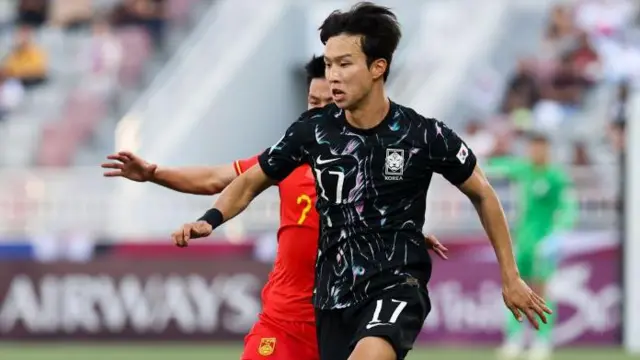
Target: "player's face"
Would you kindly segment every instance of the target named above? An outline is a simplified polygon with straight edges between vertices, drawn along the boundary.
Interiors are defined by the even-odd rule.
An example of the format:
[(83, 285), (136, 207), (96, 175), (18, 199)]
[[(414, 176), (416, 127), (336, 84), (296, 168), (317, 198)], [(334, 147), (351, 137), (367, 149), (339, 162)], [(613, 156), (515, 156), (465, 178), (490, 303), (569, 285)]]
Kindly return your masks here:
[(548, 162), (549, 154), (549, 147), (547, 141), (531, 141), (529, 147), (530, 157), (532, 162), (537, 165), (544, 165)]
[(371, 90), (374, 80), (379, 77), (377, 74), (379, 65), (377, 62), (370, 67), (367, 64), (367, 59), (361, 48), (361, 37), (350, 35), (339, 35), (329, 39), (326, 44), (324, 55), (326, 67), (325, 71), (325, 75), (329, 83), (333, 100), (339, 107), (348, 110), (358, 106), (361, 100), (367, 96)]
[(327, 105), (333, 101), (331, 94), (329, 83), (326, 79), (322, 78), (313, 78), (309, 86), (308, 101), (308, 109), (323, 107)]

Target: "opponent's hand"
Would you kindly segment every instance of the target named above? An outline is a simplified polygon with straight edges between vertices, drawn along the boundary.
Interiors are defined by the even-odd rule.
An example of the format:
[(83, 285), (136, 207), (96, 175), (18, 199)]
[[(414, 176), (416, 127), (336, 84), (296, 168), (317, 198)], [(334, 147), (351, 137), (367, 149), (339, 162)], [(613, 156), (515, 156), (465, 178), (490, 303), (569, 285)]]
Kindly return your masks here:
[(511, 280), (503, 281), (503, 297), (505, 304), (513, 314), (516, 319), (521, 322), (523, 321), (523, 313), (527, 317), (529, 322), (537, 329), (539, 329), (538, 316), (546, 325), (547, 321), (546, 315), (553, 313), (546, 305), (544, 300), (540, 296), (533, 292), (530, 288), (520, 277)]
[(208, 223), (204, 221), (196, 221), (198, 222), (189, 223), (184, 225), (178, 230), (172, 234), (172, 238), (176, 246), (181, 247), (187, 247), (190, 239), (201, 238), (207, 237), (211, 234), (213, 230), (212, 226)]
[(442, 258), (444, 260), (448, 260), (448, 258), (446, 254), (448, 250), (445, 246), (441, 244), (437, 238), (433, 235), (425, 235), (425, 241), (427, 244), (428, 248), (438, 255), (438, 257)]
[(112, 161), (110, 162), (104, 163), (100, 166), (105, 169), (116, 169), (112, 171), (107, 171), (102, 174), (106, 177), (123, 177), (136, 182), (144, 182), (152, 180), (156, 169), (157, 165), (148, 163), (148, 162), (128, 151), (123, 151), (107, 156), (107, 159)]

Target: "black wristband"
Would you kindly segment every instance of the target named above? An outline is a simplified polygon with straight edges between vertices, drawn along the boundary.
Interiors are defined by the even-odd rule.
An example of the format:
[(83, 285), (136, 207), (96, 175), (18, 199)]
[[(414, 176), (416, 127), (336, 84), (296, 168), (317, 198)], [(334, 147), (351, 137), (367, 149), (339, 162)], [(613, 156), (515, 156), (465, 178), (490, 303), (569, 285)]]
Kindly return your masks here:
[(198, 219), (198, 221), (204, 221), (211, 225), (213, 229), (214, 229), (221, 225), (224, 221), (223, 215), (222, 214), (218, 209), (214, 208), (212, 208), (207, 211), (203, 216)]

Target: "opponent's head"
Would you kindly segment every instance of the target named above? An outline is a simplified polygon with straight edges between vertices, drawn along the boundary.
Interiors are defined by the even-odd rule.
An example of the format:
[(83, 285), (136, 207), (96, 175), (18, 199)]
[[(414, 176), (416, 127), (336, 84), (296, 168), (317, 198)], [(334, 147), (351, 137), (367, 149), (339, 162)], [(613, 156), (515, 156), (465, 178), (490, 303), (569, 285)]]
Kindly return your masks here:
[(323, 107), (327, 105), (333, 101), (331, 95), (329, 84), (325, 77), (325, 66), (323, 57), (318, 57), (314, 56), (306, 65), (305, 68), (307, 77), (308, 89), (308, 109)]
[(536, 165), (540, 166), (545, 165), (549, 162), (550, 154), (550, 142), (548, 138), (545, 134), (541, 133), (530, 133), (529, 136), (529, 155), (532, 162)]
[(401, 32), (399, 24), (395, 15), (390, 9), (367, 2), (362, 2), (357, 4), (347, 12), (335, 11), (326, 18), (320, 29), (320, 38), (325, 47), (324, 57), (326, 66), (325, 73), (330, 85), (334, 102), (341, 108), (349, 110), (356, 108), (371, 92), (377, 86), (381, 92), (388, 76), (393, 55), (401, 38)]

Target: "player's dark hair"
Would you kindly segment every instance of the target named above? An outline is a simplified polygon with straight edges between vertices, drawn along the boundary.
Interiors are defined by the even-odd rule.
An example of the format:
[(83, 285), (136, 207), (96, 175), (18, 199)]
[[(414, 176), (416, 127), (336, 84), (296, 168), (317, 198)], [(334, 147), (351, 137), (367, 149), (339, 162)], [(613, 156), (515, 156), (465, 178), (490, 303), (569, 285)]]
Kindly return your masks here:
[(370, 66), (375, 60), (382, 59), (386, 60), (388, 65), (383, 77), (386, 82), (389, 73), (393, 55), (399, 43), (401, 36), (400, 26), (395, 15), (389, 8), (376, 5), (370, 2), (361, 2), (354, 5), (348, 12), (334, 11), (328, 16), (320, 27), (320, 39), (324, 45), (331, 38), (342, 34), (351, 35), (358, 35), (362, 36), (362, 40), (361, 44), (363, 53), (367, 56), (367, 65)]
[(309, 85), (313, 79), (325, 79), (325, 66), (323, 57), (319, 56), (313, 56), (311, 60), (305, 65), (305, 69), (307, 78), (307, 84)]

